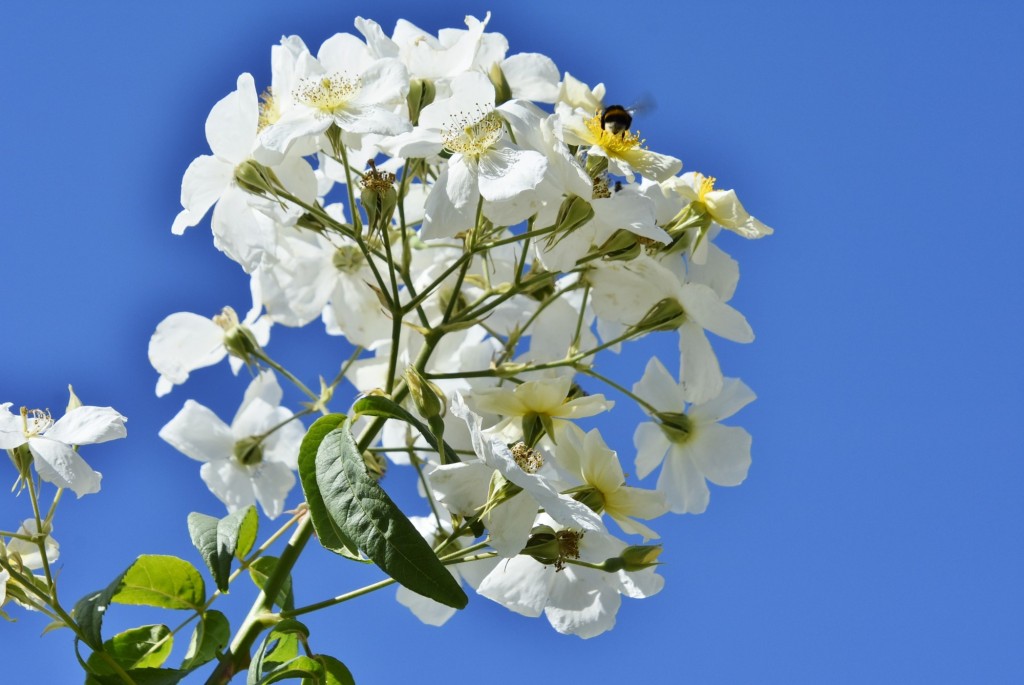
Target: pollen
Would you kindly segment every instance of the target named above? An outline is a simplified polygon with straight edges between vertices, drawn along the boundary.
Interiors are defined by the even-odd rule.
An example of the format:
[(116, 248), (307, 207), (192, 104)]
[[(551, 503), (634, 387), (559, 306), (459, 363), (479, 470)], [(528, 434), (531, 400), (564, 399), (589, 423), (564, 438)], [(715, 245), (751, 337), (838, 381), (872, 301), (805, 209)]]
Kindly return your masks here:
[(358, 77), (350, 77), (339, 73), (335, 73), (318, 78), (302, 80), (293, 92), (293, 96), (296, 101), (319, 111), (320, 115), (332, 115), (344, 109), (355, 96), (360, 92), (362, 84)]
[(452, 117), (451, 123), (440, 132), (444, 148), (451, 153), (459, 153), (471, 157), (479, 157), (494, 147), (503, 134), (504, 126), (504, 120), (495, 110), (485, 111), (483, 107), (477, 105), (474, 112), (469, 114), (461, 113)]
[(378, 170), (373, 160), (369, 160), (368, 164), (371, 168), (364, 175), (361, 181), (361, 186), (365, 189), (382, 193), (392, 189), (396, 180), (395, 174), (388, 172)]
[(525, 443), (521, 441), (514, 444), (511, 448), (511, 452), (514, 460), (519, 467), (525, 472), (530, 474), (534, 474), (542, 467), (544, 462), (543, 457), (537, 450), (527, 447)]
[(578, 532), (567, 529), (556, 532), (556, 537), (560, 554), (554, 564), (556, 571), (562, 571), (565, 567), (565, 559), (580, 559), (579, 543), (583, 536), (583, 532)]
[(609, 182), (607, 176), (600, 176), (593, 179), (593, 188), (592, 199), (606, 199), (611, 197), (612, 193), (609, 186)]
[(628, 130), (624, 130), (616, 133), (601, 127), (601, 119), (599, 115), (585, 120), (586, 127), (591, 136), (591, 142), (600, 147), (612, 156), (619, 156), (636, 148), (643, 146), (644, 142), (638, 135)]
[(702, 177), (700, 186), (698, 190), (698, 200), (703, 203), (706, 195), (714, 189), (715, 177), (707, 176)]
[(268, 87), (259, 97), (258, 114), (258, 132), (279, 121), (280, 116), (280, 112), (277, 101), (274, 97), (272, 89)]
[(29, 410), (22, 406), (21, 413), (23, 424), (23, 431), (26, 438), (38, 435), (50, 428), (54, 423), (52, 416), (48, 410), (34, 409)]

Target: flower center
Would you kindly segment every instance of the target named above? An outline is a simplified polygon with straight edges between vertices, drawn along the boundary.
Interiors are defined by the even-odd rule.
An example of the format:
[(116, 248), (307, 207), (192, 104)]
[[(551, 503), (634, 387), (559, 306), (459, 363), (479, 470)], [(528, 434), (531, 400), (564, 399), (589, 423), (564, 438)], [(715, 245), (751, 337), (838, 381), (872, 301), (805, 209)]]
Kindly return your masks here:
[(643, 145), (643, 141), (639, 136), (639, 131), (635, 134), (628, 130), (622, 130), (616, 133), (602, 127), (601, 118), (599, 115), (585, 120), (585, 124), (590, 134), (593, 142), (611, 155), (618, 156)]
[(55, 423), (51, 415), (48, 410), (32, 409), (32, 410), (22, 407), (21, 412), (23, 420), (23, 431), (26, 438), (28, 438), (39, 435), (51, 427)]
[(232, 307), (228, 306), (223, 308), (222, 312), (212, 317), (212, 321), (220, 327), (227, 333), (231, 332), (239, 326), (240, 322), (236, 312)]
[(441, 135), (444, 148), (452, 153), (459, 153), (472, 157), (478, 157), (490, 150), (502, 136), (504, 127), (504, 120), (495, 110), (486, 111), (478, 105), (475, 112), (469, 115), (461, 114), (453, 116), (450, 125), (442, 130)]
[(280, 113), (277, 101), (273, 95), (272, 89), (268, 87), (259, 97), (258, 114), (258, 131), (261, 131), (276, 122), (280, 117)]
[(715, 177), (706, 176), (702, 178), (700, 186), (698, 190), (698, 202), (705, 203), (705, 196), (714, 189)]
[(531, 474), (535, 474), (544, 464), (543, 456), (536, 450), (528, 447), (524, 442), (521, 441), (514, 444), (511, 448), (511, 452), (514, 460), (519, 467), (525, 472)]
[(683, 444), (689, 441), (693, 436), (695, 427), (693, 421), (687, 414), (680, 412), (656, 412), (653, 416), (657, 419), (662, 430), (672, 443), (677, 444)]
[(579, 543), (583, 536), (583, 532), (577, 532), (569, 529), (565, 529), (557, 532), (555, 536), (558, 544), (559, 552), (559, 556), (554, 564), (556, 571), (561, 571), (565, 568), (565, 559), (580, 559)]
[(293, 96), (296, 101), (316, 110), (323, 115), (332, 115), (345, 108), (348, 104), (359, 92), (361, 88), (361, 79), (357, 77), (349, 77), (339, 73), (336, 73), (313, 79), (303, 79), (293, 92)]
[(331, 261), (338, 271), (348, 274), (355, 274), (363, 265), (365, 260), (364, 256), (359, 248), (353, 245), (345, 245), (336, 249)]

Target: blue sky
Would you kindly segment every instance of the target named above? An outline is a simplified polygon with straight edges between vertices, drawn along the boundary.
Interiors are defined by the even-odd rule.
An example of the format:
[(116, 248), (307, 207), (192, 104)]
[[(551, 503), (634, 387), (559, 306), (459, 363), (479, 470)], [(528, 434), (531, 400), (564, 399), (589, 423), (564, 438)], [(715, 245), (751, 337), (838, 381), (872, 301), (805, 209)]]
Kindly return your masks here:
[[(213, 249), (206, 223), (178, 239), (170, 234), (183, 170), (206, 147), (202, 125), (211, 106), (248, 70), (261, 85), (269, 79), (269, 47), (283, 34), (298, 33), (311, 47), (365, 15), (390, 29), (399, 16), (433, 31), (492, 9), (492, 29), (506, 34), (513, 51), (541, 51), (584, 81), (607, 83), (610, 102), (653, 97), (658, 106), (636, 121), (652, 148), (680, 156), (686, 168), (713, 174), (777, 234), (750, 244), (726, 235), (720, 245), (739, 260), (743, 276), (734, 302), (759, 335), (753, 346), (716, 345), (727, 374), (741, 376), (760, 396), (735, 419), (754, 435), (753, 468), (740, 488), (714, 489), (708, 513), (664, 522), (666, 590), (651, 600), (624, 602), (615, 631), (591, 641), (559, 636), (541, 620), (523, 619), (480, 597), (442, 630), (422, 626), (385, 591), (311, 620), (314, 647), (345, 659), (361, 682), (442, 681), (452, 674), (502, 685), (526, 678), (696, 683), (1021, 682), (1024, 678), (1024, 444), (1018, 432), (1024, 403), (1021, 193), (1024, 150), (1024, 9), (1017, 3), (683, 3), (659, 9), (624, 3), (447, 3), (443, 12), (410, 2), (189, 2), (91, 3), (59, 8), (27, 3), (4, 10), (4, 104), (0, 110), (4, 224), (0, 237), (0, 271), (7, 287), (0, 303), (0, 402), (61, 409), (69, 382), (86, 403), (114, 406), (129, 417), (129, 439), (84, 453), (105, 476), (101, 494), (62, 504), (57, 531), (62, 547), (62, 595), (70, 601), (106, 583), (140, 552), (175, 553), (195, 561), (184, 523), (188, 511), (221, 512), (190, 461), (156, 438), (156, 432), (191, 396), (229, 418), (246, 382), (218, 367), (201, 373), (166, 398), (156, 399), (145, 347), (156, 322), (175, 310), (214, 313), (227, 303), (244, 310), (249, 295), (243, 273)], [(67, 632), (38, 637), (44, 622), (16, 610), (18, 624), (0, 626), (5, 678), (80, 683)], [(311, 331), (276, 331), (272, 351), (297, 366), (322, 353), (308, 377), (332, 366), (338, 345)], [(324, 555), (300, 568), (298, 582), (317, 585), (309, 600), (356, 587), (370, 577)], [(28, 504), (0, 497), (0, 529), (16, 526)], [(632, 429), (608, 439), (626, 453)], [(642, 368), (642, 348), (620, 362)], [(240, 591), (229, 605), (242, 612), (248, 600)], [(442, 654), (454, 655), (443, 670), (431, 665)]]

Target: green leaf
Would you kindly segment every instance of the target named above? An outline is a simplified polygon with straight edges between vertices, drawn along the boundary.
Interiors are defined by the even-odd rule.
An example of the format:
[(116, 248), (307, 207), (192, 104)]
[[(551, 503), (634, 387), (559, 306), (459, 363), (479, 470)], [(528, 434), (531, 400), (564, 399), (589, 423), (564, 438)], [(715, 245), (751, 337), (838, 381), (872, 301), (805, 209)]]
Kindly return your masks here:
[(116, 591), (109, 600), (115, 603), (130, 605), (142, 605), (173, 609), (189, 609), (202, 612), (205, 602), (205, 587), (202, 577), (192, 564), (176, 557), (159, 555), (142, 555), (125, 572)]
[(330, 414), (319, 419), (309, 428), (301, 444), (298, 459), (298, 467), (301, 484), (306, 498), (313, 527), (322, 547), (346, 557), (362, 561), (359, 557), (357, 545), (335, 523), (329, 513), (316, 481), (316, 455), (322, 440), (346, 418), (343, 414)]
[(274, 626), (262, 642), (251, 659), (247, 676), (247, 685), (255, 685), (260, 682), (265, 673), (273, 671), (297, 657), (300, 643), (308, 640), (309, 630), (305, 625), (294, 619), (285, 619)]
[[(125, 670), (135, 685), (177, 685), (187, 674), (174, 669), (152, 668)], [(101, 675), (89, 674), (85, 681), (85, 685), (124, 685), (124, 681), (119, 675), (109, 674)]]
[[(278, 557), (264, 556), (255, 560), (249, 568), (250, 575), (253, 581), (260, 590), (264, 590), (267, 583), (278, 563)], [(283, 609), (289, 610), (294, 608), (294, 601), (291, 576), (289, 575), (282, 585), (276, 597), (272, 598), (274, 603)]]
[(112, 598), (118, 591), (125, 574), (123, 573), (115, 578), (113, 582), (104, 589), (93, 592), (81, 598), (75, 605), (72, 611), (72, 615), (82, 632), (83, 641), (93, 650), (99, 649), (103, 642), (101, 632), (103, 618), (111, 602)]
[(269, 685), (283, 680), (302, 677), (304, 682), (311, 678), (316, 678), (310, 682), (320, 684), (324, 683), (324, 674), (322, 664), (314, 658), (304, 655), (298, 656), (266, 675), (258, 681), (259, 685)]
[[(219, 519), (195, 512), (188, 515), (188, 526), (192, 542), (202, 556), (214, 579), (217, 588), (223, 593), (228, 593), (228, 582), (233, 558), (244, 556), (252, 546), (257, 532), (258, 519), (255, 507), (250, 506)], [(244, 552), (239, 553), (240, 542), (245, 544)]]
[(316, 457), (316, 480), (331, 518), (385, 573), (411, 590), (448, 606), (460, 609), (466, 606), (468, 598), (458, 583), (439, 560), (429, 545), (381, 487), (367, 475), (362, 457), (351, 433), (350, 423), (348, 419), (323, 439)]
[[(157, 668), (163, 665), (170, 653), (173, 646), (173, 636), (168, 626), (157, 624), (143, 626), (127, 630), (116, 635), (103, 643), (102, 652), (107, 654), (125, 670)], [(115, 673), (114, 669), (99, 651), (93, 651), (87, 662), (91, 672), (96, 675), (110, 675)]]
[(434, 432), (427, 426), (400, 405), (389, 398), (379, 395), (367, 395), (358, 400), (353, 406), (353, 413), (396, 419), (408, 423), (417, 429), (432, 448), (440, 455), (442, 464), (458, 463), (460, 460), (454, 449), (444, 441), (439, 445)]
[(302, 685), (314, 685), (318, 683), (323, 683), (323, 685), (355, 685), (354, 679), (348, 668), (340, 661), (333, 657), (326, 655), (314, 655), (313, 658), (320, 662), (324, 669), (325, 678), (321, 681), (315, 681), (311, 679), (303, 679)]
[(259, 519), (255, 506), (250, 506), (241, 512), (237, 512), (231, 516), (242, 514), (241, 520), (236, 535), (236, 543), (234, 553), (237, 558), (241, 560), (251, 551), (255, 543), (258, 533), (258, 527)]
[(192, 670), (214, 659), (221, 650), (229, 643), (231, 635), (228, 619), (220, 612), (215, 610), (208, 610), (193, 631), (187, 652), (181, 665), (181, 669), (187, 671)]

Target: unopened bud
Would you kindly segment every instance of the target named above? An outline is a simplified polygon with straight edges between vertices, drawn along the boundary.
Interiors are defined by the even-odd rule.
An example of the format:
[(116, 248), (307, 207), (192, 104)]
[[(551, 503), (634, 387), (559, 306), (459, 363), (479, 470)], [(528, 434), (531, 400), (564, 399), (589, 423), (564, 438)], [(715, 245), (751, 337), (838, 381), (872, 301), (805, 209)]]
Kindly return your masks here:
[(619, 557), (623, 562), (623, 570), (629, 572), (634, 571), (638, 571), (658, 565), (657, 560), (663, 550), (662, 545), (632, 545), (627, 547), (621, 552)]
[(433, 102), (436, 94), (436, 90), (433, 82), (425, 79), (411, 79), (409, 86), (409, 92), (407, 98), (408, 108), (410, 120), (413, 125), (417, 124), (419, 115), (422, 109)]
[(247, 365), (255, 364), (257, 359), (263, 356), (262, 348), (251, 331), (240, 323), (236, 313), (231, 307), (225, 307), (220, 314), (214, 316), (213, 321), (224, 330), (224, 344), (228, 353), (240, 359)]
[(578, 196), (570, 195), (560, 205), (555, 224), (557, 228), (555, 235), (562, 235), (573, 231), (590, 221), (594, 215), (594, 210), (590, 203)]
[(414, 367), (410, 366), (406, 370), (404, 374), (413, 402), (421, 416), (427, 420), (443, 415), (445, 410), (444, 393), (434, 384), (423, 377)]
[(686, 321), (686, 312), (680, 303), (673, 298), (664, 298), (654, 305), (643, 318), (633, 327), (634, 331), (644, 332), (657, 331), (672, 331), (677, 329)]
[(511, 88), (499, 64), (495, 62), (489, 71), (488, 76), (495, 89), (495, 105), (499, 106), (512, 99), (512, 93)]
[(643, 251), (643, 247), (638, 240), (638, 236), (630, 231), (619, 229), (600, 246), (599, 250), (607, 260), (629, 261), (636, 258)]
[(261, 196), (275, 196), (281, 184), (275, 173), (269, 168), (253, 160), (247, 160), (236, 167), (234, 171), (234, 177), (237, 184), (249, 193)]
[(73, 388), (69, 383), (68, 387), (69, 395), (69, 400), (66, 409), (66, 413), (83, 406), (81, 401), (74, 392)]

